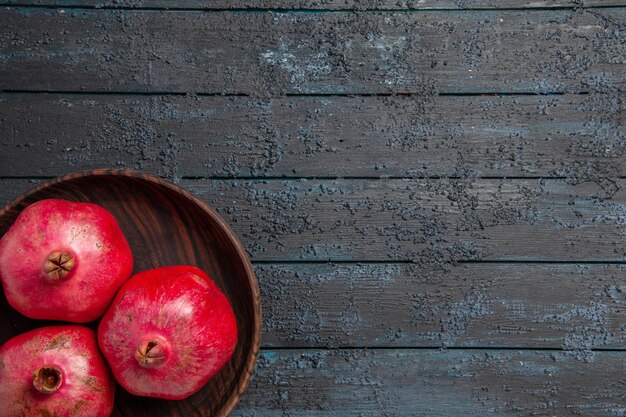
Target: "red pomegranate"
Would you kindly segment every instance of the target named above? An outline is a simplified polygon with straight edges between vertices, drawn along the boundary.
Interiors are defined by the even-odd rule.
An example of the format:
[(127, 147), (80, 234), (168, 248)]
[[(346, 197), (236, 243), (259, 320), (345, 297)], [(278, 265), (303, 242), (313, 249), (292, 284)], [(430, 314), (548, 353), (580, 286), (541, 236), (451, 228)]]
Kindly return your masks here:
[(199, 390), (230, 359), (237, 342), (237, 326), (233, 311), (226, 297), (212, 280), (200, 269), (190, 266), (175, 266), (158, 268), (141, 272), (132, 277), (120, 290), (99, 324), (98, 333), (99, 345), (118, 382), (131, 394), (169, 399), (184, 399)]
[(133, 261), (130, 247), (116, 221), (108, 211), (96, 204), (66, 201), (58, 199), (46, 199), (33, 204), (24, 209), (0, 241), (0, 276), (8, 302), (18, 311), (28, 317), (37, 319), (60, 320), (81, 323), (95, 320), (103, 314), (116, 292), (132, 273)]
[(25, 416), (86, 417), (109, 417), (113, 409), (115, 384), (108, 368), (98, 349), (96, 332), (83, 326), (73, 325), (44, 327), (16, 336), (0, 347), (0, 417)]

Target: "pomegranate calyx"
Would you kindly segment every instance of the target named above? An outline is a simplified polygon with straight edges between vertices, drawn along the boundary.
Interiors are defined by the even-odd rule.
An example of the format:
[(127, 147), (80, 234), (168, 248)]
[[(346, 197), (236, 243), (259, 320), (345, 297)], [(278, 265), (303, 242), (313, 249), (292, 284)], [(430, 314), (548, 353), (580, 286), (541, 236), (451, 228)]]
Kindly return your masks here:
[(33, 387), (39, 392), (43, 394), (52, 394), (59, 389), (63, 381), (63, 376), (61, 371), (57, 368), (53, 366), (42, 366), (33, 373)]
[(154, 368), (163, 364), (166, 359), (166, 355), (164, 347), (162, 343), (154, 339), (150, 339), (140, 344), (135, 353), (135, 357), (139, 365), (145, 368)]
[(75, 259), (73, 255), (66, 251), (52, 251), (47, 257), (45, 263), (44, 261), (43, 269), (46, 276), (51, 282), (56, 282), (68, 277), (75, 265)]

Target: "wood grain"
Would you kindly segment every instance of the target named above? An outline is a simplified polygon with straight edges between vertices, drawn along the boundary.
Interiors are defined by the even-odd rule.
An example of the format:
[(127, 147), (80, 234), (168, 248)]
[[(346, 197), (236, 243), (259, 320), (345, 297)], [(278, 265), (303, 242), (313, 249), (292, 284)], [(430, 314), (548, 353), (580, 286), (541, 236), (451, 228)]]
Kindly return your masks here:
[(17, 90), (125, 92), (243, 93), (261, 96), (295, 93), (311, 94), (396, 93), (567, 92), (623, 90), (625, 80), (623, 30), (626, 13), (625, 9), (508, 11), (478, 11), (378, 14), (332, 13), (285, 13), (177, 12), (20, 8), (0, 11), (0, 89)]
[(598, 352), (586, 361), (581, 361), (562, 352), (538, 351), (504, 351), (369, 350), (329, 351), (303, 350), (262, 351), (250, 390), (233, 416), (242, 417), (263, 417), (293, 415), (302, 416), (425, 416), (454, 416), (483, 417), (488, 415), (512, 417), (533, 416), (564, 416), (614, 417), (623, 415), (626, 396), (623, 370), (626, 365), (626, 357), (620, 352)]
[(424, 96), (402, 97), (287, 97), (264, 100), (241, 97), (32, 94), (0, 94), (0, 176), (53, 176), (96, 166), (113, 166), (147, 170), (168, 177), (254, 176), (314, 177), (319, 176), (374, 177), (385, 176), (540, 176), (567, 177), (593, 172), (609, 177), (626, 175), (626, 122), (619, 94), (598, 93), (586, 95), (540, 96)]
[(6, 0), (2, 3), (10, 5), (40, 5), (101, 7), (122, 8), (135, 8), (162, 7), (171, 9), (184, 8), (194, 8), (210, 10), (215, 9), (252, 9), (275, 8), (287, 10), (294, 9), (319, 10), (381, 10), (464, 9), (485, 8), (494, 9), (509, 8), (520, 9), (524, 8), (581, 7), (592, 7), (625, 6), (626, 2), (622, 0), (544, 0), (540, 1), (526, 0), (382, 0), (298, 0), (286, 2), (282, 0), (187, 0), (183, 2), (176, 0), (100, 0), (94, 4), (94, 0)]
[[(229, 416), (246, 388), (255, 365), (261, 334), (261, 311), (259, 290), (251, 264), (237, 238), (216, 212), (181, 188), (148, 174), (129, 171), (94, 170), (88, 172), (73, 174), (43, 183), (21, 195), (0, 211), (0, 235), (4, 234), (24, 208), (40, 199), (55, 198), (95, 203), (105, 208), (116, 218), (133, 252), (134, 272), (169, 265), (194, 265), (204, 270), (227, 295), (237, 319), (238, 335), (237, 345), (231, 358), (211, 380), (194, 395), (177, 402), (137, 397), (123, 392), (117, 396), (113, 417), (131, 416), (138, 417)], [(2, 293), (0, 297), (0, 343), (4, 343), (11, 337), (50, 322), (27, 319), (11, 309)]]
[(442, 263), (458, 260), (570, 260), (623, 261), (625, 257), (624, 236), (624, 204), (626, 196), (622, 180), (603, 182), (585, 182), (575, 185), (556, 180), (373, 180), (313, 181), (209, 181), (187, 182), (183, 184), (220, 211), (247, 244), (248, 252), (257, 260), (409, 260), (421, 262)]
[[(561, 180), (381, 180), (376, 181), (360, 180), (259, 181), (237, 180), (201, 181), (185, 180), (180, 183), (214, 207), (222, 214), (242, 240), (252, 258), (256, 260), (343, 260), (350, 261), (373, 260), (389, 261), (406, 260), (437, 265), (466, 260), (622, 261), (626, 259), (624, 215), (626, 196), (623, 180), (597, 179), (574, 184)], [(1, 180), (0, 187), (2, 200), (6, 201), (30, 185), (24, 180)]]
[(626, 348), (626, 265), (536, 264), (461, 264), (438, 268), (426, 265), (400, 264), (303, 264), (261, 264), (254, 267), (260, 282), (264, 311), (264, 347), (433, 347), (458, 347), (561, 348), (581, 356), (590, 356), (592, 348)]

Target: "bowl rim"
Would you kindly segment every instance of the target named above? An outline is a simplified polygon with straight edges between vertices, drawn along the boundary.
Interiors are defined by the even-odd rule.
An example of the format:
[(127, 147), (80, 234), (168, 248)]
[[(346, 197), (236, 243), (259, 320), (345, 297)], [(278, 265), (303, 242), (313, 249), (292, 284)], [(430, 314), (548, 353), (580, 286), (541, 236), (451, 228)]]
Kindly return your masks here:
[(179, 194), (195, 203), (210, 216), (211, 220), (215, 221), (224, 231), (235, 247), (237, 254), (243, 263), (251, 288), (254, 305), (254, 312), (255, 316), (253, 324), (254, 332), (252, 339), (252, 346), (246, 357), (243, 377), (237, 382), (237, 391), (226, 403), (221, 415), (228, 416), (233, 412), (241, 397), (248, 387), (251, 377), (255, 369), (261, 342), (262, 324), (261, 296), (257, 278), (250, 260), (242, 244), (235, 233), (226, 221), (207, 203), (179, 185), (153, 174), (141, 171), (125, 169), (99, 168), (74, 172), (43, 181), (19, 195), (0, 210), (0, 218), (20, 204), (28, 197), (52, 185), (79, 178), (93, 176), (131, 177), (140, 179), (166, 188)]

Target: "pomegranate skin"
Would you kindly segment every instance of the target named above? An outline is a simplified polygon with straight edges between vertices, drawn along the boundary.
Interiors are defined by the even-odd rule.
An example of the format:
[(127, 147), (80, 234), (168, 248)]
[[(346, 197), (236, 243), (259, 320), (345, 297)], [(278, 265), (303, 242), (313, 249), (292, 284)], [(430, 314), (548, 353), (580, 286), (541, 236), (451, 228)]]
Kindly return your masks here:
[(132, 273), (133, 261), (130, 247), (115, 219), (107, 210), (95, 204), (52, 199), (46, 199), (33, 204), (24, 209), (0, 241), (0, 277), (8, 301), (17, 311), (30, 318), (84, 323), (98, 319), (105, 311), (117, 291)]
[(200, 269), (190, 266), (175, 266), (158, 268), (141, 272), (132, 277), (120, 290), (99, 324), (98, 339), (101, 350), (109, 364), (117, 381), (131, 394), (174, 400), (184, 399), (196, 392), (212, 378), (233, 354), (238, 338), (236, 320), (231, 306), (226, 297), (212, 280)]
[[(111, 415), (114, 403), (115, 384), (104, 359), (98, 350), (96, 332), (83, 326), (75, 325), (43, 327), (14, 337), (0, 347), (0, 417), (31, 416), (76, 417), (107, 417)], [(42, 381), (38, 379), (42, 371), (53, 369), (60, 371), (58, 375), (50, 376)]]

